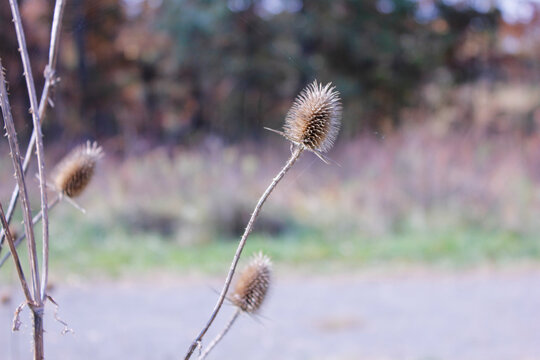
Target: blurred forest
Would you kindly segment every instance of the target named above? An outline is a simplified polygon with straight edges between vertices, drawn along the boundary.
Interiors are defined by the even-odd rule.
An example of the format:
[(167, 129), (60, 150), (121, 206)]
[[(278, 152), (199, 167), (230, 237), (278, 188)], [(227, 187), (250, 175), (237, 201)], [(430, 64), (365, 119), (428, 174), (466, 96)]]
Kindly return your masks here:
[[(528, 97), (540, 76), (538, 58), (540, 50), (538, 3), (525, 2), (531, 11), (527, 18), (508, 21), (497, 2), (475, 1), (399, 0), (230, 0), (226, 1), (180, 0), (74, 0), (67, 3), (59, 63), (61, 82), (55, 95), (55, 106), (44, 121), (47, 142), (64, 141), (72, 142), (89, 137), (109, 141), (110, 147), (121, 152), (141, 151), (160, 145), (193, 144), (210, 137), (226, 142), (260, 138), (264, 126), (279, 128), (294, 96), (314, 77), (324, 82), (332, 81), (341, 92), (345, 106), (342, 138), (352, 138), (362, 134), (388, 134), (414, 123), (430, 124), (442, 135), (461, 129), (478, 128), (481, 132), (516, 131), (531, 135), (540, 119), (538, 96)], [(6, 68), (15, 116), (20, 134), (27, 137), (31, 130), (22, 72), (7, 2), (0, 9), (0, 55)], [(20, 0), (38, 86), (43, 80), (53, 3), (42, 0)], [(500, 83), (510, 87), (515, 81), (522, 87), (517, 92), (518, 104), (479, 110), (474, 103), (474, 91), (467, 84), (480, 84), (489, 95)]]

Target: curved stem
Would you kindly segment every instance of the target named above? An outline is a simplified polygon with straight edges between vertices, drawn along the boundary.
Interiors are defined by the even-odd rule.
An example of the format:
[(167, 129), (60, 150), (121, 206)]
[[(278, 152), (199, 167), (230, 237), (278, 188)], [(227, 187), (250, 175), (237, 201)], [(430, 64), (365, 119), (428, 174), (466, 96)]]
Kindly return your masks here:
[(191, 344), (185, 357), (185, 360), (189, 359), (215, 319), (224, 301), (241, 254), (246, 242), (247, 238), (252, 230), (255, 221), (264, 203), (278, 183), (293, 165), (299, 157), (304, 149), (303, 147), (299, 146), (293, 152), (290, 158), (282, 170), (278, 173), (257, 203), (240, 241), (235, 254), (221, 293), (210, 317), (206, 324), (197, 337)]
[(212, 342), (208, 345), (203, 353), (199, 356), (198, 360), (203, 360), (227, 333), (234, 323), (240, 314), (242, 309), (238, 308), (237, 308), (232, 317), (221, 332), (216, 336)]

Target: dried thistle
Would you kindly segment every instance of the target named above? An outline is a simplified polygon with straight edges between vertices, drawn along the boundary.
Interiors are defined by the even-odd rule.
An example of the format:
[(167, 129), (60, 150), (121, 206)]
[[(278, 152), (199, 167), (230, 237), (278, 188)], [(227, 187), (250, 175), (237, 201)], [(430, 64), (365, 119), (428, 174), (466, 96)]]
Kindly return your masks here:
[(260, 308), (267, 294), (271, 281), (272, 263), (268, 256), (262, 254), (262, 252), (254, 255), (249, 263), (242, 273), (241, 273), (231, 300), (238, 308), (245, 312), (254, 313)]
[(69, 153), (57, 166), (55, 170), (54, 184), (57, 190), (71, 198), (75, 197), (81, 194), (89, 183), (94, 174), (96, 163), (103, 155), (102, 149), (96, 142), (92, 143), (89, 140), (87, 143), (76, 148)]
[(203, 360), (221, 340), (228, 332), (239, 316), (242, 312), (253, 313), (257, 312), (260, 308), (267, 294), (271, 281), (272, 264), (270, 258), (261, 252), (254, 254), (249, 263), (240, 275), (236, 288), (231, 298), (232, 303), (237, 307), (231, 318), (227, 323), (223, 329), (213, 340), (200, 355), (198, 360)]
[[(252, 213), (244, 232), (241, 238), (219, 297), (208, 321), (189, 347), (184, 360), (190, 359), (215, 319), (223, 304), (242, 252), (255, 221), (264, 203), (277, 185), (298, 159), (304, 150), (310, 150), (328, 164), (322, 153), (328, 151), (332, 146), (337, 136), (339, 130), (342, 110), (339, 94), (330, 83), (324, 86), (315, 81), (298, 96), (287, 115), (283, 132), (267, 129), (279, 133), (296, 145), (291, 151), (291, 156), (285, 165), (275, 177), (260, 198)], [(270, 281), (270, 261), (264, 268), (265, 261), (259, 260), (264, 265), (259, 268), (266, 269), (268, 276), (259, 278), (263, 284), (262, 279), (266, 279), (266, 286), (259, 285), (259, 292), (264, 295), (259, 296), (255, 291), (257, 267), (253, 269), (244, 271), (231, 300), (241, 311), (254, 312), (260, 307)]]
[(333, 145), (339, 131), (342, 108), (339, 93), (330, 82), (324, 86), (315, 80), (312, 84), (308, 85), (296, 98), (285, 119), (284, 132), (285, 137), (295, 144), (302, 145), (309, 150), (315, 152), (327, 152)]

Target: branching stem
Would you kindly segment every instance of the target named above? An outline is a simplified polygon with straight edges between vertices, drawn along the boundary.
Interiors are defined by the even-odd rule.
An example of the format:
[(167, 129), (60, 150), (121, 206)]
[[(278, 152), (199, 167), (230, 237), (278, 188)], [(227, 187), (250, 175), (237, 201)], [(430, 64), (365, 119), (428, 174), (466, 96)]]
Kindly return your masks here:
[(199, 356), (198, 360), (202, 360), (206, 358), (207, 356), (212, 350), (227, 333), (237, 319), (241, 313), (241, 309), (237, 308), (233, 315), (222, 331), (220, 332), (206, 348), (204, 352)]
[(304, 149), (302, 146), (298, 146), (294, 149), (290, 158), (284, 167), (276, 176), (260, 198), (253, 212), (240, 241), (235, 254), (227, 276), (222, 290), (215, 306), (208, 321), (199, 334), (191, 344), (185, 357), (185, 360), (191, 359), (190, 358), (215, 319), (224, 301), (243, 249), (247, 239), (252, 230), (255, 221), (263, 205), (278, 183), (294, 164), (301, 154)]

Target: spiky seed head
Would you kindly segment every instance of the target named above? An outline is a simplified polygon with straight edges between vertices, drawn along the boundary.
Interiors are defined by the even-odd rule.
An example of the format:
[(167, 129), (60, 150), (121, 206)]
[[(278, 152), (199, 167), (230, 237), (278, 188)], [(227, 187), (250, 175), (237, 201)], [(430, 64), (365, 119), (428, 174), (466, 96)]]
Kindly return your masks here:
[(324, 85), (315, 81), (309, 85), (298, 95), (288, 113), (285, 120), (284, 131), (285, 136), (292, 142), (314, 152), (327, 152), (333, 145), (339, 131), (341, 119), (342, 108), (339, 93), (331, 83)]
[(235, 290), (231, 298), (232, 303), (245, 312), (254, 313), (259, 310), (266, 296), (271, 282), (272, 266), (270, 258), (261, 252), (260, 252), (252, 257), (249, 263), (240, 275), (240, 276), (236, 284)]
[(87, 143), (78, 147), (73, 150), (56, 166), (54, 179), (54, 183), (58, 191), (72, 198), (81, 194), (92, 179), (95, 169), (97, 161), (103, 156), (102, 148), (95, 142), (88, 141)]

